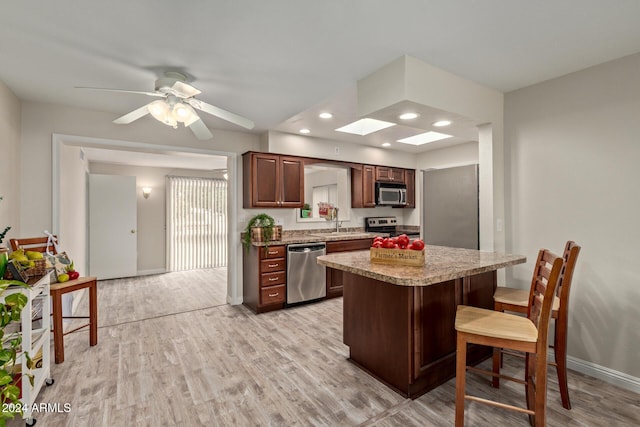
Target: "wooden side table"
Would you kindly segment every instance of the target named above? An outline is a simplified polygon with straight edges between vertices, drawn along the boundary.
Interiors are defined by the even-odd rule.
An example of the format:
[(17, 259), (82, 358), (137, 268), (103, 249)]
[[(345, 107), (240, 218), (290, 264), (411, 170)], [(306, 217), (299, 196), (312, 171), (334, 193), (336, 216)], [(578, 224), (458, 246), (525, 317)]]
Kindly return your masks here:
[[(97, 311), (97, 277), (81, 277), (77, 279), (62, 283), (51, 284), (50, 288), (50, 292), (53, 305), (53, 335), (54, 341), (55, 363), (58, 364), (64, 362), (64, 335), (77, 331), (86, 327), (90, 327), (90, 334), (89, 336), (90, 346), (96, 346), (98, 338), (97, 327), (98, 320)], [(70, 292), (74, 292), (85, 288), (89, 288), (89, 316), (62, 316), (62, 295)], [(89, 323), (85, 324), (65, 333), (63, 329), (63, 319), (68, 319), (70, 318), (89, 319)]]

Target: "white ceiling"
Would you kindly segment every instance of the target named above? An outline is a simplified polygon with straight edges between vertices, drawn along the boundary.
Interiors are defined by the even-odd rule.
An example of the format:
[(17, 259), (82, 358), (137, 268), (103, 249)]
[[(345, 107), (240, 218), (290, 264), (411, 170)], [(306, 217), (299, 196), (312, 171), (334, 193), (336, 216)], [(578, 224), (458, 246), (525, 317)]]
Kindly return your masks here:
[[(294, 0), (174, 1), (142, 0), (132, 1), (114, 0), (99, 2), (60, 0), (48, 2), (18, 1), (3, 3), (0, 19), (0, 79), (21, 99), (112, 112), (114, 119), (148, 102), (142, 95), (74, 90), (75, 85), (152, 91), (155, 79), (166, 70), (179, 70), (190, 76), (190, 83), (202, 91), (199, 99), (254, 120), (257, 132), (276, 130), (297, 132), (300, 119), (310, 120), (319, 108), (331, 108), (335, 114), (331, 122), (312, 122), (314, 136), (376, 145), (396, 135), (373, 134), (369, 139), (337, 134), (332, 130), (355, 118), (354, 89), (356, 81), (405, 54), (492, 88), (506, 92), (640, 51), (640, 2), (636, 0), (538, 0), (394, 0), (326, 0), (317, 2)], [(473, 122), (457, 128), (454, 143), (473, 139)], [(214, 117), (202, 117), (208, 127), (244, 130)], [(442, 112), (423, 110), (424, 120), (430, 120)], [(411, 130), (396, 126), (391, 132), (402, 133)], [(405, 147), (406, 151), (419, 151), (424, 148)]]

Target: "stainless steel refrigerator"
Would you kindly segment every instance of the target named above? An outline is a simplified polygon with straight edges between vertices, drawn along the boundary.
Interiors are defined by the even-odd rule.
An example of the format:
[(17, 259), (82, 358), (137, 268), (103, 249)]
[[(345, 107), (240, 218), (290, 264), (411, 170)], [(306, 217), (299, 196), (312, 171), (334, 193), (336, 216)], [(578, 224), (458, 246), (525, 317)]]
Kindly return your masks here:
[(441, 169), (427, 170), (423, 172), (423, 236), (426, 244), (444, 246), (473, 249), (479, 249), (479, 209), (478, 186), (478, 165), (463, 166)]

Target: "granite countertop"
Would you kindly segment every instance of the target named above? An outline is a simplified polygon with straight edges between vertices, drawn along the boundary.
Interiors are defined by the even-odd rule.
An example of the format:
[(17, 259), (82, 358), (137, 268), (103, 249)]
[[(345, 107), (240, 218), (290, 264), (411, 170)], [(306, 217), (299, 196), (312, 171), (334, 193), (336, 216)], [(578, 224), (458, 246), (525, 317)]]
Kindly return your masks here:
[(305, 231), (295, 232), (284, 232), (282, 239), (266, 242), (252, 242), (252, 246), (266, 246), (268, 242), (268, 246), (293, 244), (302, 243), (311, 243), (333, 241), (339, 241), (360, 239), (373, 238), (376, 236), (381, 236), (385, 237), (389, 234), (381, 233), (372, 233), (361, 231), (352, 231), (338, 232), (338, 233), (322, 230), (324, 231), (312, 232)]
[(325, 266), (401, 286), (425, 286), (449, 280), (490, 271), (526, 262), (525, 256), (438, 246), (425, 246), (425, 265), (416, 267), (400, 265), (392, 265), (371, 263), (369, 251), (361, 251), (334, 253), (318, 257), (318, 263)]

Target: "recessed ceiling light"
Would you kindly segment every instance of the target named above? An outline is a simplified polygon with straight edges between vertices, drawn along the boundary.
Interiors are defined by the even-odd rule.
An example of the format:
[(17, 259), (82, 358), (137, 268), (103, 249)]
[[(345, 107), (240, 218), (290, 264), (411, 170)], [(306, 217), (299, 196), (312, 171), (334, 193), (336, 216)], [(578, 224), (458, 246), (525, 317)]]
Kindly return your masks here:
[(419, 115), (417, 113), (413, 112), (408, 112), (400, 115), (399, 114), (399, 119), (404, 120), (411, 120), (417, 118)]
[(398, 142), (414, 145), (421, 145), (432, 142), (452, 137), (452, 135), (445, 134), (431, 131), (424, 133), (420, 134), (398, 140)]
[(434, 122), (432, 125), (436, 127), (442, 127), (449, 126), (451, 123), (451, 121), (447, 120), (441, 120)]
[(379, 120), (369, 118), (365, 118), (344, 126), (334, 130), (341, 132), (354, 134), (363, 136), (395, 125), (395, 123), (387, 122)]
[(323, 119), (329, 119), (333, 117), (333, 114), (328, 112), (323, 112), (319, 114), (319, 117)]
[(391, 143), (387, 142), (380, 144), (384, 147), (388, 147), (391, 146)]
[(304, 129), (300, 129), (299, 132), (303, 134), (309, 134), (310, 132), (310, 130), (306, 128), (302, 128)]

